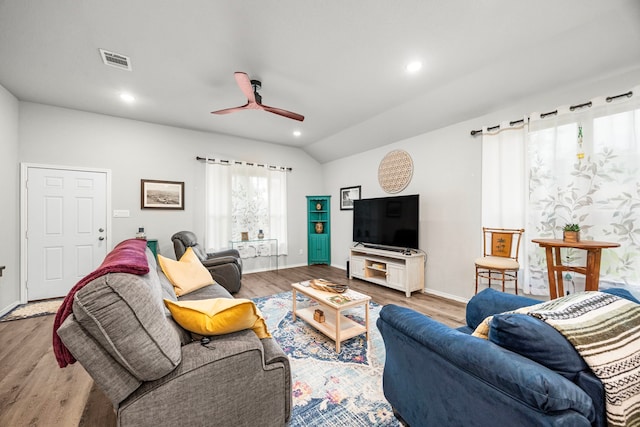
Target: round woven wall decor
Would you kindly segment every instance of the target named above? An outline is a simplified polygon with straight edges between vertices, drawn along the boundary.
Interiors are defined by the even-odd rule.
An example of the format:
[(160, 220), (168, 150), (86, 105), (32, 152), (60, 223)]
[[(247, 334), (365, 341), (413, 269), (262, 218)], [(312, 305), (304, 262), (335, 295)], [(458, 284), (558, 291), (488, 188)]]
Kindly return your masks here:
[(381, 161), (378, 170), (378, 178), (380, 186), (388, 193), (397, 193), (403, 190), (408, 185), (411, 180), (413, 171), (413, 163), (410, 155), (405, 150), (395, 150), (388, 153)]

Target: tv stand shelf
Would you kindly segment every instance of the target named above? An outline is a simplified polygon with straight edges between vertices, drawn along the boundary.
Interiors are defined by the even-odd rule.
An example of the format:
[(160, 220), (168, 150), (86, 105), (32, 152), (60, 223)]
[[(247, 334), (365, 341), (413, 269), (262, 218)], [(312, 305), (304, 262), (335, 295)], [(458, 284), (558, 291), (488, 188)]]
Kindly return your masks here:
[(356, 278), (405, 292), (406, 297), (410, 297), (413, 291), (424, 291), (424, 277), (425, 253), (419, 253), (404, 254), (404, 251), (390, 250), (360, 246), (355, 246), (350, 249), (350, 278)]

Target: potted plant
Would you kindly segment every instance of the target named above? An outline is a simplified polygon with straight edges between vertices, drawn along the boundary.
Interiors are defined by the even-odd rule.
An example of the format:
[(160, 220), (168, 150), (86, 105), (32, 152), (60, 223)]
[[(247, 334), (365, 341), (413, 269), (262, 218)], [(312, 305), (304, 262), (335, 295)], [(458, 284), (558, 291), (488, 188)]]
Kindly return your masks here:
[(580, 241), (580, 226), (577, 224), (566, 224), (563, 229), (563, 240), (567, 242), (575, 243)]

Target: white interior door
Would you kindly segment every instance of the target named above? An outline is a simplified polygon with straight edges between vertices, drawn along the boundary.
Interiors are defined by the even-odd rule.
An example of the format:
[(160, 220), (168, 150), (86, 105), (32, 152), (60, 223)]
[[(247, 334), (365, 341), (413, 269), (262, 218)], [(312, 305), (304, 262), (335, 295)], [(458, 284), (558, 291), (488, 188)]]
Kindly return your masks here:
[(107, 253), (107, 172), (60, 169), (52, 169), (41, 167), (27, 167), (27, 225), (26, 229), (27, 261), (27, 297), (29, 301), (64, 296), (81, 279), (100, 265)]

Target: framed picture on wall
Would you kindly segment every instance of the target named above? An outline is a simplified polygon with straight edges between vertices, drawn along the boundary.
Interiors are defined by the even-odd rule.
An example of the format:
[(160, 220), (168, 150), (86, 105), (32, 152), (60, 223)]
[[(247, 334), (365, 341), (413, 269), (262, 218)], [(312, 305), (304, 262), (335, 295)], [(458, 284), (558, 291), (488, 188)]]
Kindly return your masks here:
[(361, 186), (354, 186), (352, 187), (346, 187), (340, 189), (340, 210), (353, 210), (353, 200), (360, 200), (361, 196)]
[(163, 209), (184, 210), (184, 182), (149, 180), (141, 179), (141, 209)]

